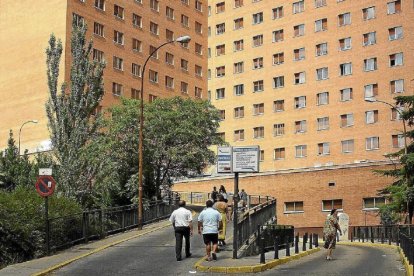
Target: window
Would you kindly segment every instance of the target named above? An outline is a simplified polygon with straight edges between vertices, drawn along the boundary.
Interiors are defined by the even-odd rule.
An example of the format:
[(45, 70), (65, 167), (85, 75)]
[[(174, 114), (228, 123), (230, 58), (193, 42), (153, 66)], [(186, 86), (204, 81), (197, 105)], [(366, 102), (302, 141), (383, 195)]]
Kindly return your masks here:
[(374, 150), (379, 149), (379, 137), (370, 137), (366, 138), (366, 150)]
[(273, 65), (279, 65), (284, 63), (284, 53), (282, 52), (280, 53), (274, 54), (273, 57)]
[(325, 18), (317, 20), (315, 22), (315, 32), (326, 31), (327, 29), (327, 19)]
[(149, 94), (149, 98), (148, 96), (149, 100), (150, 104), (151, 103), (155, 101), (155, 100), (159, 97), (152, 94)]
[(116, 69), (123, 71), (123, 59), (115, 56), (113, 58), (113, 68)]
[(403, 37), (403, 29), (400, 25), (399, 27), (395, 27), (391, 28), (387, 31), (389, 31), (389, 39), (390, 41), (400, 39)]
[(220, 56), (225, 54), (225, 44), (221, 44), (223, 45), (217, 45), (216, 48), (216, 56)]
[(354, 120), (353, 115), (351, 112), (350, 114), (346, 114), (340, 115), (341, 122), (340, 125), (342, 127), (349, 127), (354, 125)]
[(273, 102), (273, 108), (274, 112), (280, 112), (284, 111), (284, 100), (277, 100)]
[(298, 158), (302, 158), (307, 156), (307, 146), (305, 145), (299, 145), (295, 146), (295, 157)]
[(123, 45), (124, 43), (124, 34), (115, 30), (114, 31), (114, 42), (118, 44)]
[(274, 77), (273, 80), (273, 88), (280, 88), (284, 87), (284, 76), (277, 76), (279, 77)]
[(149, 49), (149, 53), (151, 56), (151, 58), (158, 59), (158, 51), (155, 46), (150, 45)]
[(390, 81), (390, 89), (391, 93), (400, 93), (404, 92), (404, 80), (402, 79), (398, 79), (400, 80), (394, 80)]
[(315, 0), (315, 7), (318, 8), (325, 6), (326, 6), (326, 0)]
[(142, 28), (142, 17), (136, 14), (133, 14), (132, 17), (132, 22), (133, 26), (140, 28)]
[(225, 110), (219, 110), (219, 117), (220, 121), (226, 120), (225, 119)]
[(202, 67), (198, 65), (195, 65), (195, 75), (199, 77), (202, 77)]
[(194, 93), (196, 94), (194, 94), (196, 98), (202, 98), (202, 88), (197, 87), (196, 86), (194, 91), (195, 91)]
[(296, 202), (285, 202), (285, 208), (284, 213), (302, 213), (304, 212), (303, 205), (303, 201), (300, 201)]
[(244, 41), (242, 40), (237, 40), (239, 41), (234, 41), (233, 46), (234, 44), (234, 51), (242, 51), (244, 48)]
[(149, 70), (149, 78), (150, 82), (154, 83), (158, 83), (158, 72), (151, 70)]
[(235, 30), (243, 28), (243, 22), (244, 24), (243, 18), (238, 18), (234, 20), (234, 28)]
[(351, 42), (351, 40), (352, 42), (351, 37), (347, 37), (349, 38), (344, 38), (339, 40), (339, 49), (342, 51), (348, 50), (352, 48)]
[(262, 12), (258, 12), (260, 13), (253, 14), (253, 25), (262, 23), (263, 21), (263, 14)]
[(318, 93), (317, 96), (317, 103), (318, 107), (320, 105), (325, 105), (329, 104), (329, 92), (321, 92), (323, 93)]
[(181, 1), (183, 4), (188, 6), (189, 5), (189, 1), (191, 0), (181, 0)]
[(351, 140), (345, 140), (341, 141), (342, 153), (352, 153), (354, 150), (354, 141), (353, 139)]
[(244, 139), (244, 129), (239, 129), (241, 130), (235, 130), (234, 133), (234, 141), (243, 141)]
[(253, 69), (258, 69), (263, 68), (263, 57), (257, 57), (259, 58), (254, 58), (253, 61)]
[(294, 100), (294, 108), (296, 109), (305, 108), (306, 106), (306, 96), (298, 96), (300, 97), (295, 97)]
[(100, 24), (101, 23), (94, 22), (94, 34), (99, 36), (104, 37), (104, 25)]
[(114, 16), (120, 19), (124, 19), (124, 8), (117, 5), (114, 5)]
[(195, 9), (200, 12), (204, 11), (203, 10), (202, 6), (202, 2), (198, 0), (196, 0), (195, 3)]
[(401, 0), (398, 0), (394, 1), (387, 3), (387, 14), (393, 14), (400, 13), (401, 11)]
[(364, 71), (372, 71), (377, 70), (377, 58), (368, 58), (370, 59), (365, 59), (364, 62)]
[(116, 96), (121, 96), (123, 91), (123, 85), (118, 83), (113, 82), (112, 85), (112, 94)]
[(376, 44), (376, 32), (372, 32), (364, 34), (363, 35), (363, 45), (366, 46)]
[(141, 66), (137, 64), (133, 63), (132, 62), (132, 66), (131, 71), (132, 75), (137, 77), (141, 77)]
[(298, 25), (294, 26), (294, 35), (295, 37), (302, 36), (304, 35), (305, 27), (305, 25), (303, 24)]
[(264, 127), (256, 127), (253, 129), (254, 133), (254, 137), (252, 138), (257, 139), (264, 138)]
[(142, 50), (142, 42), (134, 38), (132, 40), (132, 47), (133, 51), (141, 52)]
[(188, 61), (184, 59), (181, 59), (180, 66), (182, 70), (187, 71), (188, 71)]
[(202, 52), (202, 45), (197, 43), (195, 43), (195, 53), (199, 55), (200, 55), (204, 54)]
[(285, 148), (275, 148), (274, 153), (274, 159), (277, 160), (285, 159)]
[(323, 117), (321, 118), (317, 118), (317, 129), (318, 131), (325, 130), (329, 129), (329, 117)]
[(397, 135), (392, 135), (392, 144), (393, 148), (401, 148), (405, 147), (405, 143), (404, 136), (403, 134), (399, 134)]
[(253, 104), (253, 115), (263, 115), (264, 113), (264, 103), (261, 103), (257, 104)]
[(202, 24), (196, 21), (195, 24), (195, 30), (198, 34), (202, 34)]
[(353, 98), (353, 92), (352, 88), (345, 88), (340, 90), (340, 100), (343, 101), (351, 101)]
[(399, 107), (395, 108), (392, 108), (391, 111), (391, 120), (402, 120), (401, 114), (403, 111), (403, 107)]
[(105, 10), (105, 0), (95, 0), (95, 8), (99, 9), (103, 11)]
[(272, 18), (273, 20), (276, 19), (282, 18), (284, 15), (283, 5), (279, 7), (273, 8), (272, 11)]
[(211, 35), (211, 28), (212, 27), (208, 26), (208, 37), (212, 36)]
[(397, 53), (389, 56), (389, 61), (390, 67), (394, 67), (403, 65), (403, 53)]
[(225, 88), (220, 88), (216, 89), (216, 99), (224, 99), (225, 97)]
[(294, 49), (294, 60), (297, 61), (305, 59), (305, 48), (301, 48), (297, 49)]
[(166, 88), (173, 89), (174, 87), (174, 78), (173, 78), (169, 76), (165, 76), (165, 84)]
[(363, 19), (366, 20), (374, 19), (375, 17), (375, 7), (368, 7), (370, 8), (366, 8), (362, 10), (363, 12)]
[(166, 29), (166, 37), (167, 41), (173, 41), (174, 39), (174, 32), (168, 29)]
[(331, 200), (323, 200), (322, 203), (322, 211), (329, 211), (329, 213), (332, 209), (343, 210), (343, 206), (342, 199), (335, 199)]
[(234, 71), (233, 69), (234, 74), (242, 73), (244, 70), (244, 62), (236, 62), (238, 63), (234, 63)]
[(373, 197), (371, 198), (363, 198), (363, 209), (378, 209), (385, 204), (386, 201), (384, 197)]
[(216, 6), (216, 13), (220, 13), (225, 12), (225, 2), (219, 2), (221, 3), (217, 3)]
[(104, 55), (103, 51), (101, 51), (97, 49), (93, 49), (93, 60), (99, 62), (103, 62), (104, 60)]
[(352, 63), (343, 63), (345, 64), (340, 64), (340, 76), (342, 76), (351, 75), (352, 73)]
[(159, 31), (158, 24), (154, 23), (155, 22), (150, 22), (150, 32), (155, 35), (158, 35), (159, 33)]
[(378, 122), (378, 110), (373, 110), (369, 111), (366, 111), (365, 114), (365, 120), (366, 124), (373, 124)]
[(225, 66), (218, 66), (220, 67), (216, 67), (216, 76), (217, 78), (222, 77), (226, 76), (225, 75)]
[(318, 143), (318, 155), (329, 155), (330, 153), (330, 144), (326, 142), (322, 143)]
[(253, 84), (253, 92), (260, 92), (264, 90), (264, 84), (263, 80), (257, 80), (259, 81), (254, 81)]
[(273, 42), (279, 42), (284, 40), (284, 33), (283, 29), (281, 29), (279, 30), (273, 31)]
[(237, 118), (243, 118), (244, 116), (244, 106), (240, 106), (242, 107), (238, 107), (234, 108), (234, 117)]
[(150, 8), (155, 11), (159, 11), (159, 1), (157, 0), (150, 0)]
[(304, 11), (304, 0), (300, 0), (302, 1), (294, 2), (293, 5), (293, 14), (300, 13)]
[(316, 69), (316, 80), (324, 80), (328, 79), (328, 67), (322, 67), (324, 68), (320, 68)]
[(174, 65), (174, 55), (168, 52), (166, 52), (165, 57), (165, 62), (170, 65)]
[(136, 3), (142, 4), (142, 0), (135, 0)]
[(189, 25), (189, 20), (188, 16), (187, 16), (183, 14), (181, 16), (181, 22), (182, 26), (187, 27), (188, 29)]
[(351, 14), (349, 13), (346, 13), (338, 15), (338, 24), (339, 26), (343, 26), (350, 25), (351, 23)]
[(243, 0), (234, 0), (234, 6), (235, 8), (239, 8), (239, 7), (243, 6)]
[(263, 162), (264, 160), (264, 150), (260, 150), (259, 159), (260, 162)]
[(188, 94), (188, 83), (184, 82), (181, 82), (181, 92), (187, 94)]
[(166, 17), (169, 19), (173, 20), (175, 19), (174, 10), (174, 9), (168, 6), (166, 6)]
[(306, 82), (305, 73), (306, 72), (298, 72), (300, 73), (295, 73), (294, 76), (294, 84), (304, 84)]
[(210, 81), (211, 77), (211, 69), (209, 69), (207, 70), (208, 74), (208, 78)]
[(73, 13), (73, 21), (76, 26), (80, 27), (84, 25), (84, 18), (81, 16), (75, 13)]
[(328, 53), (328, 48), (327, 43), (321, 43), (316, 45), (316, 56), (320, 56), (327, 55)]
[(211, 48), (208, 48), (208, 58), (211, 58)]
[(131, 98), (134, 99), (139, 99), (140, 97), (140, 90), (132, 88), (131, 89)]
[(253, 36), (253, 47), (258, 47), (262, 45), (263, 43), (263, 35), (256, 35), (258, 36)]
[(216, 34), (219, 35), (224, 34), (225, 32), (225, 23), (220, 23), (222, 24), (217, 24), (216, 27)]
[(281, 136), (285, 134), (285, 124), (283, 123), (277, 123), (279, 124), (274, 124), (274, 136)]
[(237, 84), (239, 85), (235, 85), (233, 89), (234, 90), (234, 94), (237, 96), (245, 95), (244, 94), (244, 84)]
[(378, 95), (378, 84), (376, 83), (374, 84), (369, 84), (364, 86), (364, 98), (367, 99), (372, 98)]
[(295, 133), (305, 133), (307, 130), (307, 122), (306, 120), (302, 120), (300, 121), (295, 121)]

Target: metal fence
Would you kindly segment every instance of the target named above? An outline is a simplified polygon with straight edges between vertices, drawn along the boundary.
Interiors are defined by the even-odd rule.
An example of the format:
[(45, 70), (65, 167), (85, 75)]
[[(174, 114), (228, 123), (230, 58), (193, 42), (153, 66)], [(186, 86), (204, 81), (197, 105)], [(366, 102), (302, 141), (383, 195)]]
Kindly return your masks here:
[[(138, 226), (138, 212), (137, 205), (129, 205), (125, 206), (86, 211), (68, 216), (52, 218), (48, 220), (49, 228), (49, 233), (46, 233), (46, 251), (55, 250), (66, 248), (75, 244), (86, 242), (93, 239), (99, 239), (111, 234), (127, 230)], [(143, 222), (145, 224), (168, 217), (177, 207), (176, 200), (174, 201), (155, 201), (148, 204), (144, 205)]]

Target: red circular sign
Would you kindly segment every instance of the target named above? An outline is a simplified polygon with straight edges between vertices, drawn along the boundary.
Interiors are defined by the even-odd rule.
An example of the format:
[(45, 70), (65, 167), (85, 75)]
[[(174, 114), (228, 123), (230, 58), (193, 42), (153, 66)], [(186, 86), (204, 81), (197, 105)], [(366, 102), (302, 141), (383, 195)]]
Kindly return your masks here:
[(56, 183), (52, 176), (39, 176), (35, 185), (37, 191), (40, 196), (45, 197), (52, 195), (54, 191)]

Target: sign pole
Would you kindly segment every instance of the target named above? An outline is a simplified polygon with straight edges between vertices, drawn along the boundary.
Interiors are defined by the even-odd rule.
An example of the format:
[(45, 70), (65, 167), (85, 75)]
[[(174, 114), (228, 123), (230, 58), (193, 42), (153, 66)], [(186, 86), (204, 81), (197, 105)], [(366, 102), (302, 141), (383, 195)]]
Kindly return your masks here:
[(50, 231), (48, 215), (48, 196), (47, 196), (43, 198), (45, 198), (45, 220), (46, 238), (46, 244), (47, 254), (49, 257), (50, 253)]
[(237, 245), (238, 237), (237, 233), (238, 215), (238, 210), (237, 212), (238, 206), (238, 195), (239, 191), (238, 187), (239, 181), (239, 173), (235, 171), (234, 185), (233, 204), (233, 259), (237, 259), (237, 250), (238, 246)]

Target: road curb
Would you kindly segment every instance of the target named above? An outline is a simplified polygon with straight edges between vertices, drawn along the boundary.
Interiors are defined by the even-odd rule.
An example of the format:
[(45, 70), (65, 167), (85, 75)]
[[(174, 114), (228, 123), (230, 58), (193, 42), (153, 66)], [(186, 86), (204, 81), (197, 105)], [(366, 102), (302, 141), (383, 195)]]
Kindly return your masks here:
[(386, 244), (365, 243), (353, 242), (338, 242), (339, 245), (361, 246), (370, 247), (379, 247), (396, 249), (399, 252), (401, 260), (404, 265), (406, 271), (406, 275), (409, 276), (414, 275), (413, 272), (413, 265), (410, 265), (408, 260), (403, 251), (399, 246)]
[(73, 262), (88, 256), (96, 253), (113, 246), (124, 242), (133, 239), (153, 232), (169, 226), (171, 225), (169, 221), (166, 221), (160, 226), (153, 228), (141, 233), (139, 233), (130, 237), (126, 238), (107, 244), (82, 255), (78, 256), (50, 267), (40, 272), (38, 272), (31, 275), (33, 276), (43, 276), (48, 274), (69, 264)]
[(276, 267), (276, 266), (284, 264), (293, 260), (299, 259), (306, 256), (317, 252), (321, 250), (320, 248), (316, 248), (303, 252), (301, 252), (295, 255), (287, 257), (284, 257), (280, 259), (268, 261), (268, 263), (249, 266), (230, 267), (208, 266), (204, 266), (201, 264), (205, 261), (204, 257), (197, 261), (194, 266), (197, 270), (201, 272), (222, 273), (230, 274), (237, 273), (251, 273), (262, 272), (269, 269)]

